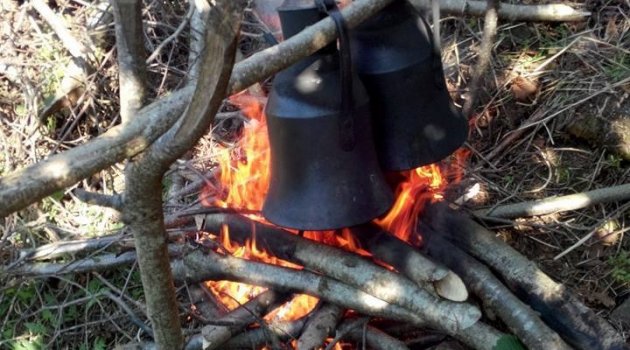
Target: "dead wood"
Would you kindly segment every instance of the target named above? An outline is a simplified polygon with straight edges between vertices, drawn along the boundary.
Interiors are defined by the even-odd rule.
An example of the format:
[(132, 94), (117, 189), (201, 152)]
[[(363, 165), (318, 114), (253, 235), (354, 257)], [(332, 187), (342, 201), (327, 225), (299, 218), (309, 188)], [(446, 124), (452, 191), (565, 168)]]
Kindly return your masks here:
[[(186, 281), (190, 283), (199, 283), (204, 281), (224, 279), (249, 283), (283, 291), (305, 293), (363, 314), (407, 323), (419, 328), (425, 328), (428, 324), (421, 315), (396, 305), (390, 304), (336, 280), (304, 270), (297, 270), (220, 255), (213, 253), (205, 254), (199, 250), (192, 251), (188, 248), (180, 246), (172, 246), (168, 248), (173, 257), (183, 257), (183, 260), (174, 260), (170, 266), (177, 281)], [(62, 263), (39, 263), (20, 266), (3, 273), (33, 277), (47, 277), (61, 274), (96, 271), (105, 271), (118, 266), (131, 264), (136, 261), (135, 252), (127, 252), (119, 255), (104, 254), (76, 261), (70, 264)], [(451, 335), (476, 349), (491, 349), (504, 334), (478, 321), (468, 328)]]
[(436, 231), (447, 236), (454, 243), (495, 270), (503, 279), (508, 287), (522, 300), (540, 314), (546, 324), (560, 334), (566, 342), (578, 349), (588, 350), (599, 349), (628, 349), (622, 338), (613, 327), (594, 313), (561, 284), (555, 282), (532, 262), (486, 229), (469, 218), (450, 209), (443, 202), (428, 207), (424, 217), (429, 226)]
[(459, 274), (464, 280), (469, 288), (483, 301), (484, 305), (491, 308), (505, 323), (516, 336), (530, 349), (563, 349), (568, 350), (572, 349), (553, 331), (548, 327), (530, 307), (522, 302), (509, 291), (487, 267), (449, 242), (438, 233), (423, 225), (421, 232), (423, 239), (424, 247), (433, 258), (438, 259)]
[[(172, 127), (179, 118), (190, 100), (194, 90), (194, 86), (187, 86), (141, 109), (135, 119), (125, 127), (114, 127), (104, 134), (89, 142), (0, 178), (0, 218), (7, 215), (75, 183), (105, 168), (141, 152)], [(231, 76), (227, 94), (239, 92), (251, 85), (268, 77), (324, 47), (336, 38), (336, 30), (331, 18), (326, 18), (291, 38), (273, 47), (258, 52), (235, 66)], [(354, 27), (383, 8), (393, 0), (363, 0), (354, 2), (341, 11), (348, 25)]]
[[(576, 10), (568, 5), (560, 3), (554, 4), (542, 4), (532, 5), (501, 3), (498, 13), (499, 18), (503, 20), (514, 21), (549, 21), (553, 22), (572, 21), (584, 21), (590, 16), (590, 12)], [(484, 16), (487, 5), (486, 1), (464, 0), (433, 0), (438, 2), (440, 7), (441, 12), (453, 16), (474, 16), (479, 17)], [(427, 10), (431, 8), (431, 0), (409, 0), (413, 5), (422, 10)]]
[(297, 350), (312, 350), (319, 349), (322, 345), (327, 337), (331, 334), (336, 327), (343, 314), (344, 309), (339, 306), (332, 304), (320, 302), (318, 308), (310, 315), (302, 333), (297, 342)]
[(364, 247), (378, 259), (392, 266), (401, 273), (417, 284), (429, 290), (434, 290), (441, 297), (454, 301), (464, 301), (469, 297), (466, 287), (459, 277), (447, 268), (427, 257), (414, 247), (373, 224), (366, 224), (353, 227), (352, 231)]
[(201, 337), (202, 349), (207, 350), (216, 349), (220, 347), (231, 338), (241, 332), (249, 325), (256, 322), (261, 323), (261, 319), (264, 315), (283, 304), (290, 299), (291, 295), (279, 293), (272, 290), (269, 290), (260, 294), (231, 312), (208, 325), (203, 327), (201, 331)]
[(538, 200), (518, 203), (499, 206), (488, 209), (477, 210), (473, 213), (481, 217), (500, 218), (506, 218), (508, 219), (529, 216), (546, 215), (561, 212), (580, 209), (603, 203), (618, 201), (625, 201), (630, 199), (630, 184), (625, 184), (564, 196), (546, 198)]
[(284, 230), (250, 220), (237, 214), (212, 214), (205, 217), (205, 230), (212, 232), (220, 232), (221, 225), (229, 226), (231, 239), (243, 243), (255, 233), (258, 247), (279, 258), (291, 261), (339, 280), (387, 302), (421, 314), (432, 326), (451, 334), (468, 327), (473, 324), (480, 318), (481, 314), (477, 308), (469, 304), (457, 303), (437, 298), (402, 276), (370, 262), (355, 254), (294, 235)]

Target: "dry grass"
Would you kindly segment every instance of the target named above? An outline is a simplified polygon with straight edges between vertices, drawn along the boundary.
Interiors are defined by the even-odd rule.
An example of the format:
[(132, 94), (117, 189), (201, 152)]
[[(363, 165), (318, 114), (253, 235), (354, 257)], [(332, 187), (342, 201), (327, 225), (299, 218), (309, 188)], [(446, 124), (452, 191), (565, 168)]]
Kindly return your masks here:
[[(587, 24), (502, 23), (494, 47), (492, 69), (484, 80), (479, 104), (471, 121), (471, 134), (467, 146), (473, 152), (461, 186), (462, 191), (478, 183), (483, 192), (466, 203), (471, 209), (577, 192), (630, 182), (628, 162), (601, 144), (580, 140), (570, 134), (570, 125), (577, 115), (603, 119), (618, 111), (629, 111), (629, 83), (609, 87), (630, 77), (628, 4), (621, 1), (588, 1), (580, 5), (594, 12)], [(113, 25), (105, 26), (102, 46), (97, 50), (99, 61), (78, 103), (42, 121), (36, 115), (59, 85), (70, 57), (47, 25), (27, 6), (8, 0), (0, 0), (0, 151), (0, 176), (97, 136), (118, 122), (116, 56), (113, 47)], [(39, 344), (34, 348), (65, 348), (104, 349), (145, 336), (141, 328), (146, 320), (137, 268), (98, 274), (75, 275), (39, 281), (9, 280), (0, 290), (0, 348), (19, 348), (19, 344)], [(530, 219), (519, 219), (500, 227), (492, 228), (556, 279), (575, 289), (589, 305), (606, 316), (615, 305), (630, 294), (630, 280), (623, 280), (618, 272), (630, 266), (615, 257), (630, 250), (630, 240), (621, 231), (630, 226), (630, 208), (625, 203), (611, 203), (586, 209)], [(18, 258), (18, 251), (56, 241), (109, 233), (122, 227), (115, 212), (82, 204), (68, 190), (1, 220), (0, 258), (5, 264)], [(157, 98), (175, 89), (185, 80), (188, 61), (187, 27), (178, 37), (172, 37), (189, 10), (178, 2), (151, 2), (144, 13), (147, 53), (161, 48), (149, 63), (151, 98)], [(446, 73), (456, 101), (460, 104), (476, 59), (482, 25), (478, 19), (446, 18), (441, 22)], [(205, 138), (195, 152), (206, 155), (179, 164), (172, 173), (180, 174), (171, 180), (189, 184), (212, 169), (213, 140)], [(55, 11), (63, 14), (73, 33), (84, 41), (90, 36), (83, 29), (91, 11), (82, 1), (57, 1)], [(76, 186), (104, 193), (121, 192), (122, 165), (105, 170)], [(242, 44), (243, 52), (254, 52), (264, 46), (256, 19), (249, 18), (244, 31), (248, 34)], [(229, 143), (240, 122), (229, 121), (217, 126), (224, 143)], [(589, 232), (600, 229), (601, 233), (556, 261), (553, 257), (568, 249)], [(186, 292), (182, 291), (183, 316), (191, 328), (197, 324), (188, 307)], [(182, 210), (194, 204), (194, 199), (169, 201), (169, 210)], [(518, 88), (534, 82), (541, 88), (536, 92), (518, 96)], [(520, 127), (523, 131), (513, 142), (505, 143), (505, 137)], [(122, 305), (126, 305), (140, 321), (134, 321)]]

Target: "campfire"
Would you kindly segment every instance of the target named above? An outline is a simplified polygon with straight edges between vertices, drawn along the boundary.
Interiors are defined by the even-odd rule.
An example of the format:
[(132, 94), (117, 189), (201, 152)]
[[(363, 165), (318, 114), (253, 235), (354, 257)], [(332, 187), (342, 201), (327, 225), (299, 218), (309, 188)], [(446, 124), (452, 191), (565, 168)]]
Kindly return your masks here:
[[(298, 238), (303, 245), (336, 247), (350, 254), (353, 258), (373, 265), (375, 269), (385, 268), (393, 273), (405, 272), (405, 266), (395, 259), (395, 255), (404, 252), (401, 247), (413, 250), (412, 246), (421, 243), (421, 236), (417, 234), (418, 219), (427, 203), (441, 201), (448, 181), (455, 183), (461, 179), (460, 167), (466, 156), (465, 151), (459, 151), (452, 157), (453, 161), (447, 165), (432, 164), (408, 171), (392, 174), (392, 183), (396, 184), (396, 200), (390, 211), (371, 223), (345, 229), (322, 231), (303, 231), (282, 229), (266, 221), (260, 213), (269, 183), (269, 145), (264, 107), (266, 98), (246, 92), (230, 97), (230, 102), (241, 110), (242, 114), (250, 120), (244, 124), (241, 140), (233, 147), (224, 147), (219, 150), (216, 157), (220, 171), (218, 183), (206, 184), (200, 195), (203, 205), (219, 213), (207, 215), (203, 229), (216, 244), (215, 252), (250, 261), (289, 268), (295, 271), (312, 268), (295, 262), (295, 257), (285, 253), (279, 247), (296, 244), (291, 238)], [(460, 279), (443, 266), (431, 262), (417, 251), (417, 263), (430, 263), (425, 266), (414, 266), (416, 272), (410, 272), (415, 280), (432, 294), (459, 301), (466, 299), (467, 293)], [(295, 294), (260, 318), (271, 325), (309, 319), (322, 310), (324, 304), (317, 295)], [(214, 280), (205, 283), (222, 306), (233, 313), (264, 294), (267, 289), (260, 286), (226, 280)], [(347, 318), (349, 322), (361, 319), (355, 311), (336, 306), (337, 318)], [(327, 339), (335, 349), (343, 349), (343, 343)], [(206, 343), (211, 343), (212, 335), (207, 335)], [(327, 250), (321, 251), (326, 257)]]

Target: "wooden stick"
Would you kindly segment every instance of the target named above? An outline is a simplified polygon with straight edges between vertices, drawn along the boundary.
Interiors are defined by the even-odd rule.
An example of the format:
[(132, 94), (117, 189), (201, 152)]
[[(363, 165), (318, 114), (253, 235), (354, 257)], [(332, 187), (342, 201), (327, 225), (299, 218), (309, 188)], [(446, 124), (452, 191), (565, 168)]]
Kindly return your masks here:
[(431, 228), (447, 236), (451, 241), (491, 267), (502, 277), (509, 288), (527, 304), (540, 313), (542, 319), (553, 329), (561, 335), (566, 342), (578, 349), (584, 350), (601, 349), (627, 349), (623, 339), (608, 322), (602, 319), (586, 306), (561, 284), (555, 282), (532, 262), (473, 220), (450, 209), (443, 203), (429, 205), (423, 218)]
[(526, 346), (531, 349), (547, 349), (568, 350), (572, 349), (559, 336), (540, 320), (539, 316), (527, 305), (522, 302), (515, 296), (501, 283), (487, 267), (449, 242), (438, 233), (422, 224), (421, 234), (423, 238), (424, 246), (432, 257), (441, 261), (459, 274), (476, 295), (500, 317), (515, 335), (517, 335)]
[(482, 217), (503, 218), (515, 218), (529, 216), (546, 215), (561, 212), (580, 209), (597, 204), (618, 201), (625, 201), (630, 199), (630, 183), (603, 188), (586, 192), (563, 196), (553, 197), (532, 201), (504, 205), (488, 209), (474, 210), (474, 214)]
[(319, 349), (329, 335), (333, 332), (342, 316), (344, 310), (342, 307), (332, 304), (320, 302), (318, 309), (314, 311), (305, 326), (304, 329), (297, 342), (297, 350), (312, 350)]
[(435, 291), (441, 297), (454, 301), (464, 301), (469, 297), (466, 287), (459, 277), (447, 268), (427, 257), (414, 247), (373, 224), (364, 224), (350, 229), (365, 248), (377, 258), (390, 265), (414, 282), (426, 289)]
[[(501, 3), (498, 14), (500, 19), (511, 21), (549, 21), (553, 22), (576, 21), (584, 21), (590, 16), (590, 12), (576, 10), (570, 6), (560, 3), (554, 4), (524, 5)], [(484, 16), (486, 5), (486, 1), (463, 0), (439, 0), (439, 4), (441, 12), (454, 16), (474, 16), (479, 17)], [(431, 8), (430, 0), (409, 0), (413, 5), (422, 10), (427, 10)]]
[(205, 230), (218, 233), (224, 224), (230, 228), (230, 239), (242, 242), (251, 238), (255, 231), (258, 247), (279, 258), (295, 262), (307, 268), (321, 272), (389, 303), (398, 305), (420, 314), (433, 326), (450, 334), (466, 328), (478, 321), (481, 316), (480, 311), (472, 305), (453, 302), (437, 298), (402, 276), (370, 262), (355, 254), (294, 235), (284, 230), (250, 220), (237, 214), (212, 214), (205, 217)]
[[(348, 331), (347, 335), (341, 338), (351, 340), (358, 344), (367, 345), (368, 348), (378, 350), (406, 350), (410, 349), (405, 344), (405, 343), (395, 338), (373, 326), (368, 325), (364, 328), (355, 328)], [(340, 325), (339, 329), (343, 329), (346, 324), (350, 321), (346, 320)]]

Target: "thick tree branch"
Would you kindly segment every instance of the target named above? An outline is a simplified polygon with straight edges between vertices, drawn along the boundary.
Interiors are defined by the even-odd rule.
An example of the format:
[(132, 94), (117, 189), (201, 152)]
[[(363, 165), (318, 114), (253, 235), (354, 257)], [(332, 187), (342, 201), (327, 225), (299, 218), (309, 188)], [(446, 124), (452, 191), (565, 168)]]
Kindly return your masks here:
[(320, 301), (318, 308), (312, 312), (297, 342), (297, 350), (310, 350), (319, 349), (329, 335), (333, 332), (342, 316), (343, 316), (344, 309), (340, 306), (328, 303), (324, 303)]
[(352, 227), (352, 231), (364, 247), (378, 259), (391, 265), (401, 273), (417, 284), (429, 290), (433, 290), (443, 298), (455, 301), (465, 301), (469, 296), (465, 285), (457, 275), (444, 266), (428, 258), (414, 247), (373, 224), (366, 224)]
[(256, 322), (261, 322), (262, 317), (289, 300), (291, 295), (276, 292), (272, 290), (268, 290), (251, 299), (251, 300), (235, 309), (211, 324), (203, 327), (201, 331), (201, 341), (203, 350), (210, 350), (222, 348), (222, 345), (234, 336), (242, 332), (249, 325)]
[[(181, 156), (195, 144), (212, 123), (226, 93), (233, 64), (238, 40), (238, 35), (245, 1), (217, 0), (211, 9), (208, 20), (209, 28), (206, 33), (199, 80), (196, 85), (193, 97), (182, 118), (185, 129), (172, 128), (135, 159), (126, 169), (126, 188), (124, 196), (123, 220), (134, 234), (141, 277), (145, 295), (148, 315), (153, 326), (156, 343), (160, 349), (181, 349), (185, 343), (181, 330), (174, 284), (167, 252), (167, 236), (165, 231), (162, 195), (162, 178), (172, 162)], [(185, 130), (178, 138), (176, 130)]]
[[(224, 279), (243, 282), (266, 287), (276, 290), (283, 290), (308, 294), (348, 309), (353, 309), (362, 314), (405, 322), (424, 329), (428, 324), (423, 316), (423, 312), (417, 313), (391, 303), (386, 302), (360, 290), (334, 279), (304, 270), (296, 270), (284, 267), (251, 261), (218, 254), (213, 252), (204, 252), (197, 250), (187, 255), (184, 259), (173, 264), (173, 270), (178, 278), (186, 278), (188, 282), (198, 282), (213, 279), (213, 280)], [(494, 349), (499, 339), (505, 335), (491, 327), (481, 322), (477, 322), (467, 328), (448, 333), (475, 349), (488, 350)], [(444, 326), (431, 324), (440, 328)], [(440, 322), (449, 322), (447, 319)]]

